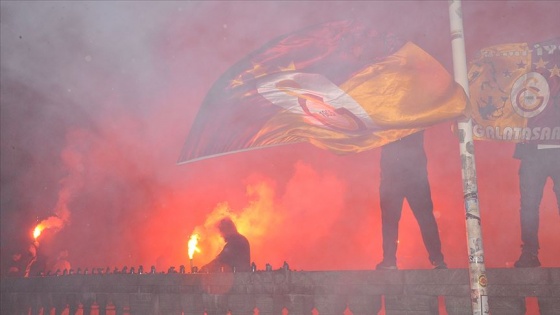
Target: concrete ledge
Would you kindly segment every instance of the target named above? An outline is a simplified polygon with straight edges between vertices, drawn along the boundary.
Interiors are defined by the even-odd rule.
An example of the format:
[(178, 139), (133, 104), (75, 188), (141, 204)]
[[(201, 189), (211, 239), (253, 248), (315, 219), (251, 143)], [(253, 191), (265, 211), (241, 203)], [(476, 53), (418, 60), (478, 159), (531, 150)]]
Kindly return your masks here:
[[(252, 314), (257, 310), (259, 315), (272, 314), (282, 314), (287, 311), (291, 314), (342, 314), (349, 311), (353, 314), (376, 314), (382, 307), (382, 297), (386, 314), (438, 314), (439, 297), (443, 297), (447, 312), (451, 314), (473, 314), (471, 308), (469, 275), (467, 269), (451, 269), (447, 270), (343, 271), (259, 271), (251, 273), (186, 274), (131, 274), (75, 275), (24, 278), (3, 278), (1, 282), (1, 314), (38, 314), (55, 309), (57, 314), (67, 308), (72, 315), (80, 308), (84, 315), (90, 314), (92, 308), (99, 307), (99, 314), (104, 314), (106, 308), (113, 308), (117, 314), (222, 314)], [(560, 268), (533, 268), (529, 269), (487, 269), (489, 304), (492, 314), (525, 314), (525, 297), (537, 297), (542, 314), (560, 314)]]

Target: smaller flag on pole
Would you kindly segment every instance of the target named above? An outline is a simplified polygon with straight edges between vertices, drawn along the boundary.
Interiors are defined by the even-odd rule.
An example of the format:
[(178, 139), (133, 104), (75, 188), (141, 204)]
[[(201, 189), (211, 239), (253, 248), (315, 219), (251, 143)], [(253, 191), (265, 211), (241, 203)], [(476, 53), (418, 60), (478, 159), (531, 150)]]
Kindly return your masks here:
[(493, 46), (482, 49), (475, 60), (470, 62), (468, 76), (473, 119), (473, 138), (480, 140), (491, 140), (521, 142), (529, 142), (541, 144), (560, 144), (560, 37), (552, 40), (533, 44), (525, 43), (513, 43)]
[(392, 34), (374, 30), (361, 23), (352, 21), (338, 21), (318, 25), (274, 39), (236, 64), (218, 79), (207, 95), (194, 122), (181, 153), (178, 164), (236, 152), (286, 144), (306, 142), (339, 154), (359, 152), (381, 146), (434, 124), (464, 115), (467, 101), (465, 92), (438, 61), (413, 43), (404, 41)]

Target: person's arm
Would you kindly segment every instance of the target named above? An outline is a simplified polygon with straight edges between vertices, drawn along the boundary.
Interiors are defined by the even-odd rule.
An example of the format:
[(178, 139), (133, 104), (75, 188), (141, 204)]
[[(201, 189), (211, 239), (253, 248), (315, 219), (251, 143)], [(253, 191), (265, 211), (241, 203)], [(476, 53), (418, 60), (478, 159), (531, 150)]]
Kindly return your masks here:
[(200, 268), (199, 272), (204, 273), (210, 272), (214, 272), (215, 270), (216, 261), (215, 259)]
[(228, 246), (226, 243), (226, 245), (220, 253), (211, 261), (205, 265), (200, 269), (200, 272), (216, 272), (220, 271), (220, 267), (224, 265), (224, 257), (227, 255), (224, 253), (228, 252)]

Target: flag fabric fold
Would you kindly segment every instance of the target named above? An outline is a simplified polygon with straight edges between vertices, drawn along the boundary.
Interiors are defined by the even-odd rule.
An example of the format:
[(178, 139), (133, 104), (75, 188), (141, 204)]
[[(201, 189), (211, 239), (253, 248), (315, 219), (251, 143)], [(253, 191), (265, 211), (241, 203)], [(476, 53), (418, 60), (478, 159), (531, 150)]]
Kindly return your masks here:
[(511, 43), (487, 47), (479, 51), (476, 58), (469, 63), (469, 90), (472, 108), (473, 126), (473, 137), (478, 140), (490, 140), (520, 142), (527, 142), (542, 144), (560, 145), (560, 37), (549, 41), (530, 44), (526, 43)]
[(319, 25), (276, 38), (237, 63), (221, 76), (209, 91), (195, 119), (179, 158), (178, 164), (236, 152), (286, 144), (306, 142), (339, 154), (360, 152), (384, 145), (432, 125), (464, 115), (467, 102), (465, 93), (440, 63), (419, 47), (390, 33), (376, 31), (357, 21), (338, 21)]

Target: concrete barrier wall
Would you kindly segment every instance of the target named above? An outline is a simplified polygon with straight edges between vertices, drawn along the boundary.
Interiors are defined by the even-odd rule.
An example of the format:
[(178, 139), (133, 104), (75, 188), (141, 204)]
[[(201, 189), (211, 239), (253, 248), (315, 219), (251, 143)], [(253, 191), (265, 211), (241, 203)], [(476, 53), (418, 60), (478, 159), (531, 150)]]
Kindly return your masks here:
[[(192, 315), (248, 315), (252, 314), (267, 315), (342, 315), (377, 314), (382, 310), (387, 314), (439, 314), (441, 301), (445, 302), (445, 309), (448, 314), (472, 314), (468, 270), (463, 269), (441, 270), (349, 271), (297, 271), (281, 270), (244, 273), (184, 274), (179, 273), (70, 275), (21, 278), (1, 278), (1, 314), (69, 314)], [(560, 268), (533, 268), (529, 269), (487, 269), (489, 304), (492, 314), (525, 314), (525, 297), (537, 297), (541, 314), (560, 314)]]

